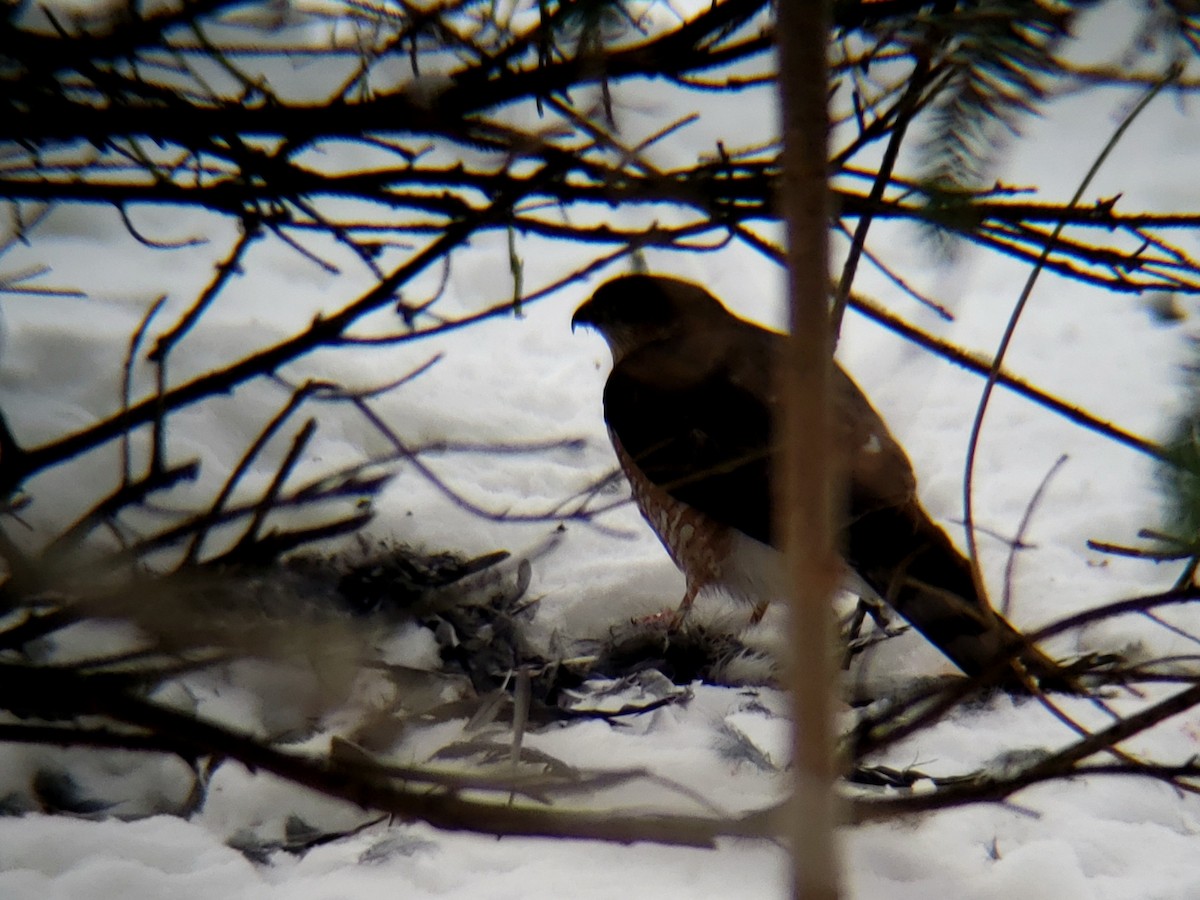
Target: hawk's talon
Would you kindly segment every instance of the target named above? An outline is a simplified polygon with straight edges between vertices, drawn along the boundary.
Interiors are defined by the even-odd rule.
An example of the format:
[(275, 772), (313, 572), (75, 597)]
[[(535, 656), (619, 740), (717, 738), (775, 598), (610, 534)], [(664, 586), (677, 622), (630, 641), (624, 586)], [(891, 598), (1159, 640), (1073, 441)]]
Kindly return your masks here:
[(673, 631), (677, 629), (678, 610), (664, 609), (658, 612), (645, 615), (632, 617), (630, 621), (633, 626), (644, 627), (665, 625), (667, 631)]

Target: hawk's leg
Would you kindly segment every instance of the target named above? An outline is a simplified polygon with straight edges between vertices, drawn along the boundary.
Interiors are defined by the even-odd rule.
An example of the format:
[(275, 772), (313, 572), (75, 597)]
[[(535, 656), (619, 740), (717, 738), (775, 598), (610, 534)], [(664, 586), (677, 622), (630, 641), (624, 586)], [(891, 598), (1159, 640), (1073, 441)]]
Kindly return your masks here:
[[(877, 643), (907, 631), (907, 626), (896, 627), (892, 624), (886, 608), (878, 597), (871, 592), (873, 596), (865, 597), (860, 596), (848, 623), (843, 626), (845, 647), (846, 651), (842, 663), (842, 668), (847, 669), (855, 656)], [(869, 614), (879, 632), (862, 636), (862, 628)]]
[(696, 597), (700, 590), (700, 586), (689, 583), (679, 606), (673, 615), (668, 627), (669, 631), (677, 631), (682, 627), (694, 604)]

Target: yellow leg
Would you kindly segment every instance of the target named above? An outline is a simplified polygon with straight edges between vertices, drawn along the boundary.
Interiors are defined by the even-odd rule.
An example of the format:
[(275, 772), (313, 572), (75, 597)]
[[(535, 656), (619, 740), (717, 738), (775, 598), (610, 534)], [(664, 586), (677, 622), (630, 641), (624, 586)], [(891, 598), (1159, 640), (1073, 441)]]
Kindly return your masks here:
[(694, 586), (689, 584), (683, 598), (673, 616), (669, 626), (669, 630), (674, 631), (681, 628), (691, 610), (699, 590), (699, 586)]

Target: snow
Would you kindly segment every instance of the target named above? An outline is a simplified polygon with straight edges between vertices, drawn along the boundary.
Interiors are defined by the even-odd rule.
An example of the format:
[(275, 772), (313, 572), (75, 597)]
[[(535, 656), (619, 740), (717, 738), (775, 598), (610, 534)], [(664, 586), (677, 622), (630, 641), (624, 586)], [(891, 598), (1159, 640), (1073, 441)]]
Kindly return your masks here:
[[(83, 797), (122, 797), (121, 804), (79, 817), (42, 815), (31, 803), (0, 819), (0, 898), (81, 898), (486, 898), (784, 896), (788, 863), (781, 849), (765, 840), (722, 839), (715, 850), (445, 833), (422, 823), (376, 823), (298, 856), (278, 848), (256, 863), (234, 847), (286, 842), (289, 819), (330, 831), (358, 829), (372, 815), (226, 763), (215, 772), (203, 808), (186, 818), (149, 812), (183, 808), (188, 781), (183, 763), (146, 755), (0, 746), (0, 799), (23, 796), (34, 771), (48, 766), (69, 774)], [(464, 510), (419, 474), (405, 468), (379, 500), (372, 534), (475, 555), (500, 548), (534, 557), (531, 594), (542, 597), (529, 637), (542, 646), (604, 634), (610, 625), (676, 603), (683, 583), (631, 505), (619, 505), (594, 525), (560, 520), (553, 510), (615, 466), (598, 413), (608, 354), (597, 335), (569, 333), (569, 316), (600, 279), (567, 287), (511, 317), (412, 345), (319, 354), (281, 373), (293, 384), (314, 373), (359, 387), (383, 383), (441, 353), (444, 359), (408, 387), (380, 399), (376, 409), (409, 443), (583, 441), (529, 454), (432, 453), (427, 465), (476, 505), (529, 520), (496, 522)], [(1095, 776), (1031, 787), (1008, 802), (841, 830), (847, 893), (856, 898), (1174, 898), (1194, 895), (1200, 880), (1200, 800), (1152, 780)], [(157, 323), (170, 323), (200, 290), (236, 236), (230, 222), (176, 210), (133, 209), (137, 226), (164, 241), (204, 233), (209, 244), (165, 253), (136, 244), (109, 209), (66, 207), (54, 210), (31, 242), (0, 257), (0, 273), (46, 263), (49, 283), (86, 289), (87, 298), (3, 297), (0, 393), (18, 439), (34, 445), (118, 409), (122, 359), (130, 335), (154, 298), (169, 295)], [(1101, 555), (1085, 546), (1089, 537), (1127, 544), (1160, 516), (1151, 461), (1002, 391), (994, 398), (982, 440), (975, 497), (981, 526), (1011, 536), (1042, 478), (1062, 453), (1069, 459), (1049, 485), (1017, 563), (1011, 618), (1034, 628), (1069, 612), (1168, 586), (1175, 570)], [(643, 768), (653, 773), (590, 798), (567, 798), (585, 807), (740, 813), (777, 803), (786, 789), (787, 736), (783, 698), (774, 689), (697, 685), (690, 699), (617, 726), (593, 721), (534, 730), (524, 744), (586, 771)], [(1007, 363), (1013, 372), (1100, 417), (1159, 440), (1187, 401), (1183, 367), (1194, 359), (1195, 303), (1182, 297), (1183, 324), (1163, 325), (1138, 300), (1095, 292), (1047, 273), (1042, 276)], [(957, 535), (966, 434), (982, 382), (851, 314), (839, 355), (915, 460), (925, 505)], [(330, 247), (342, 270), (332, 275), (265, 238), (177, 356), (171, 376), (182, 380), (295, 331), (370, 285), (370, 273)], [(876, 223), (871, 246), (910, 263), (904, 273), (953, 305), (950, 325), (898, 299), (896, 288), (864, 264), (858, 288), (963, 347), (993, 349), (1027, 273), (1022, 266), (977, 251), (940, 263), (912, 231)], [(1090, 196), (1121, 194), (1120, 209), (1196, 209), (1200, 132), (1194, 98), (1163, 96), (1137, 123), (1105, 167)], [(999, 697), (955, 715), (888, 750), (880, 763), (940, 775), (999, 765), (1015, 754), (1065, 745), (1074, 734), (1035, 704)], [(1131, 98), (1123, 92), (1101, 91), (1060, 99), (1008, 149), (1004, 180), (1043, 186), (1049, 199), (1068, 197)], [(171, 498), (180, 507), (207, 498), (288, 392), (278, 385), (256, 383), (179, 415), (172, 432), (177, 458), (202, 458), (202, 478)], [(293, 671), (248, 663), (218, 672), (188, 700), (200, 714), (263, 734), (295, 727), (300, 706), (321, 690)], [(781, 319), (781, 272), (752, 251), (733, 245), (707, 254), (646, 253), (649, 268), (702, 281), (742, 314), (776, 326)], [(61, 466), (26, 486), (36, 502), (21, 516), (46, 534), (115, 485), (115, 452)], [(655, 148), (651, 159), (662, 165), (694, 159), (739, 121), (739, 143), (752, 144), (774, 121), (770, 100), (760, 92), (714, 100), (699, 123)], [(448, 316), (501, 303), (511, 290), (505, 237), (479, 237), (456, 263), (439, 309)], [(1190, 644), (1146, 620), (1128, 616), (1055, 641), (1056, 652), (1190, 653)], [(322, 406), (309, 472), (390, 449), (380, 435), (344, 407)], [(629, 144), (656, 130), (682, 101), (661, 84), (634, 84), (618, 113)], [(1194, 709), (1127, 743), (1128, 749), (1154, 759), (1185, 761), (1200, 749), (1200, 722)], [(859, 677), (950, 671), (940, 656), (911, 634), (884, 647)], [(526, 241), (521, 245), (527, 287), (554, 282), (591, 251)], [(479, 736), (456, 719), (407, 735), (394, 759), (421, 764), (447, 745)], [(394, 636), (395, 660), (430, 666), (436, 651), (426, 631)], [(984, 537), (981, 548), (990, 586), (999, 592), (1007, 549)], [(1095, 729), (1111, 720), (1085, 700), (1063, 701), (1076, 719)], [(435, 291), (442, 275), (430, 271), (405, 290), (410, 301)], [(646, 213), (590, 212), (615, 223), (643, 221)], [(1121, 29), (1094, 18), (1094, 46)], [(1195, 611), (1184, 607), (1163, 614), (1195, 629)], [(705, 597), (697, 614), (719, 619), (726, 611)], [(135, 397), (150, 389), (145, 367), (136, 372)], [(1140, 702), (1117, 695), (1112, 707), (1128, 713)], [(262, 486), (272, 471), (266, 463), (251, 480)]]

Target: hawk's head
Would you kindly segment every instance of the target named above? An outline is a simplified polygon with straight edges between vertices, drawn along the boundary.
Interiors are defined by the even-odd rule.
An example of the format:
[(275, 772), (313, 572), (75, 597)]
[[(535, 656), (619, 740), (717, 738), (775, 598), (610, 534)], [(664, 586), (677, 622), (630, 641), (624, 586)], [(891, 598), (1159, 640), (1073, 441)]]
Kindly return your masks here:
[(681, 336), (686, 331), (694, 331), (729, 318), (727, 310), (701, 286), (682, 280), (661, 276), (635, 274), (618, 277), (602, 285), (591, 298), (577, 309), (572, 319), (572, 327), (585, 326), (594, 328), (605, 338), (617, 360), (647, 345)]

